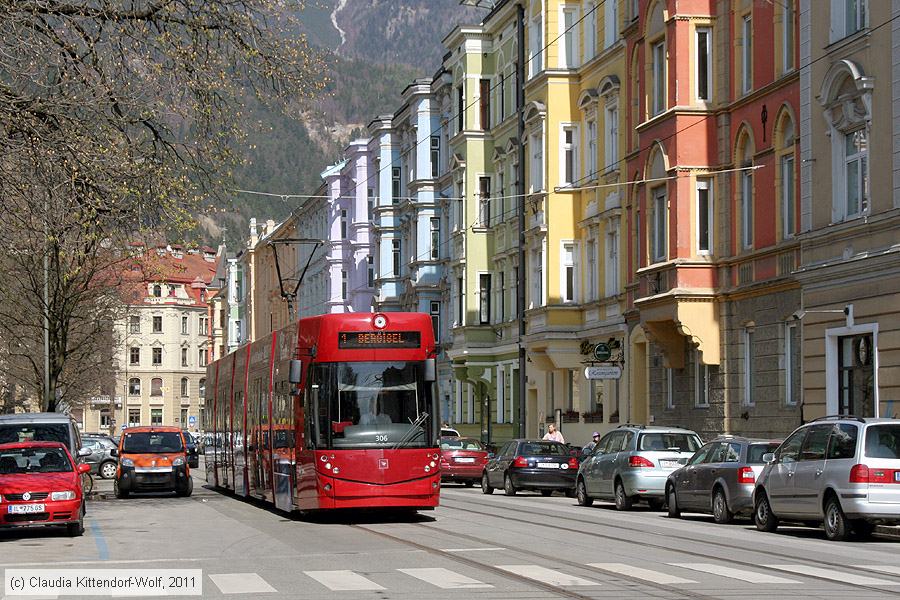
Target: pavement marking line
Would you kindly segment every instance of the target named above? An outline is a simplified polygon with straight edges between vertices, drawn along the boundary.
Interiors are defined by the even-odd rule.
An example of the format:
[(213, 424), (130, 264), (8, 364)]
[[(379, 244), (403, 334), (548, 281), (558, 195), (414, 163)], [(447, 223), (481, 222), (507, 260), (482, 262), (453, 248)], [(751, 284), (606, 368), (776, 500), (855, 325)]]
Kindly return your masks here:
[(554, 586), (600, 586), (600, 583), (583, 578), (566, 574), (561, 572), (536, 565), (527, 564), (525, 565), (496, 565), (496, 567), (507, 572)]
[(769, 583), (774, 584), (798, 584), (798, 581), (757, 572), (739, 569), (711, 563), (668, 563), (668, 565), (687, 569), (757, 584)]
[(385, 588), (374, 582), (350, 570), (332, 570), (330, 571), (303, 571), (303, 573), (314, 579), (326, 587), (333, 591), (372, 591), (385, 590)]
[(659, 584), (686, 584), (697, 583), (696, 581), (679, 577), (665, 573), (642, 568), (622, 563), (590, 563), (586, 566), (609, 572), (623, 575)]
[(803, 575), (808, 575), (820, 578), (856, 585), (868, 586), (872, 585), (879, 586), (900, 586), (900, 582), (879, 579), (866, 575), (858, 575), (826, 568), (822, 568), (799, 564), (782, 564), (780, 565), (764, 565), (765, 567)]
[(108, 547), (104, 536), (99, 525), (98, 525), (96, 521), (90, 521), (90, 529), (93, 535), (97, 549), (99, 561), (107, 561), (109, 557)]
[(440, 552), (460, 552), (465, 553), (477, 551), (501, 551), (507, 549), (503, 547), (479, 547), (477, 548), (459, 548), (441, 549)]
[(229, 574), (208, 574), (209, 577), (222, 594), (244, 594), (267, 593), (275, 593), (278, 591), (267, 583), (262, 577), (255, 573), (231, 573)]
[(396, 569), (399, 571), (442, 589), (460, 589), (493, 588), (494, 586), (460, 574), (445, 568), (408, 568), (406, 569)]
[(868, 570), (875, 571), (887, 574), (896, 575), (900, 575), (900, 566), (886, 565), (873, 565), (857, 565), (854, 567), (863, 570)]

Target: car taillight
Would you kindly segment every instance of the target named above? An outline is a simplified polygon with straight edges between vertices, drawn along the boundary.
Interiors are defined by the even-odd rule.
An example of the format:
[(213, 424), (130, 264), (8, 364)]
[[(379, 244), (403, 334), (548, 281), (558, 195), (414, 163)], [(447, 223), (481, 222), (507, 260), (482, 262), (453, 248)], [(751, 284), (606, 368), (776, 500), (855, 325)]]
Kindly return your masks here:
[(527, 459), (523, 456), (517, 456), (514, 461), (513, 464), (514, 467), (527, 467), (528, 463)]
[(569, 468), (573, 469), (577, 469), (579, 468), (579, 464), (577, 458), (572, 457), (574, 458), (570, 458), (568, 462)]
[(654, 464), (648, 459), (644, 457), (640, 456), (630, 456), (629, 459), (629, 467), (648, 468), (653, 468)]
[(743, 484), (753, 484), (755, 481), (755, 474), (752, 468), (748, 467), (740, 467), (738, 474), (738, 483)]
[(868, 483), (870, 474), (869, 467), (863, 464), (857, 464), (852, 467), (850, 472), (849, 481), (851, 483)]

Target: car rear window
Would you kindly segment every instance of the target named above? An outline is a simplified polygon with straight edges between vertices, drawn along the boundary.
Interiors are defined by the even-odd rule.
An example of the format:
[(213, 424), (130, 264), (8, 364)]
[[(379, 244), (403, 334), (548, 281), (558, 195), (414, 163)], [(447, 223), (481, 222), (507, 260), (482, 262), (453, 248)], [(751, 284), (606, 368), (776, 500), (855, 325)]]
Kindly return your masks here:
[(900, 425), (892, 424), (886, 424), (882, 425), (873, 425), (867, 428), (865, 439), (865, 453), (867, 457), (873, 458), (900, 459)]
[(0, 453), (0, 474), (16, 474), (49, 473), (71, 472), (73, 468), (71, 462), (65, 452), (59, 448), (23, 448), (25, 449), (6, 450)]
[(569, 456), (568, 450), (563, 444), (548, 442), (534, 442), (524, 444), (519, 453), (526, 456)]
[(0, 425), (0, 443), (15, 443), (35, 441), (43, 441), (60, 442), (69, 447), (69, 431), (68, 426), (64, 423), (56, 423), (36, 424), (10, 424)]
[(441, 441), (441, 450), (457, 450), (480, 451), (484, 449), (482, 445), (478, 440), (470, 439), (457, 438), (453, 439), (446, 439)]
[(638, 451), (663, 451), (674, 449), (685, 452), (695, 452), (701, 447), (698, 438), (693, 435), (685, 433), (642, 433), (638, 441)]
[(126, 434), (123, 446), (123, 452), (128, 453), (174, 453), (183, 451), (183, 446), (181, 434), (174, 432), (135, 432), (137, 433)]
[(748, 453), (747, 464), (765, 464), (761, 457), (767, 453), (773, 453), (778, 447), (780, 443), (775, 442), (771, 443), (765, 443), (751, 444), (748, 449)]

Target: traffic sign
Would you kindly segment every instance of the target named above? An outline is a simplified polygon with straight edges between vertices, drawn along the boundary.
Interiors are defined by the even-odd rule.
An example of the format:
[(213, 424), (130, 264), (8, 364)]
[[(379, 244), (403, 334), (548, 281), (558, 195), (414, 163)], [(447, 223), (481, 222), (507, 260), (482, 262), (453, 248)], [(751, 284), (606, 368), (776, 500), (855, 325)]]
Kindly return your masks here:
[(585, 368), (584, 374), (586, 379), (590, 380), (619, 379), (622, 374), (621, 368), (618, 366), (590, 366)]
[(194, 426), (196, 423), (196, 416), (189, 416), (188, 421), (188, 422), (190, 426)]
[(609, 360), (611, 356), (611, 351), (608, 345), (605, 343), (600, 342), (594, 346), (594, 356), (597, 361), (602, 362)]

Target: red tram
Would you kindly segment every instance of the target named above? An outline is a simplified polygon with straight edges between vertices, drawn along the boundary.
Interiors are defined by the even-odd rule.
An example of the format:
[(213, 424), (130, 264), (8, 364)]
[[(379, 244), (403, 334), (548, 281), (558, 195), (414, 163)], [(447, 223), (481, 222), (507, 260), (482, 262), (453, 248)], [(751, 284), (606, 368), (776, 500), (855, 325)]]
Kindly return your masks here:
[(208, 365), (205, 407), (207, 440), (205, 450), (207, 482), (243, 496), (265, 499), (285, 511), (380, 507), (431, 509), (438, 505), (440, 487), (437, 400), (434, 392), (436, 349), (430, 316), (420, 313), (330, 314), (306, 318), (243, 347)]

